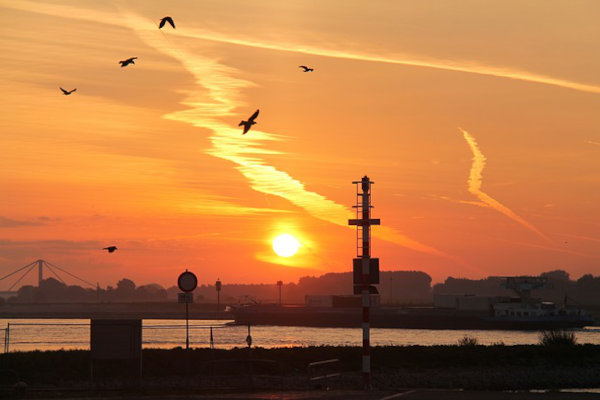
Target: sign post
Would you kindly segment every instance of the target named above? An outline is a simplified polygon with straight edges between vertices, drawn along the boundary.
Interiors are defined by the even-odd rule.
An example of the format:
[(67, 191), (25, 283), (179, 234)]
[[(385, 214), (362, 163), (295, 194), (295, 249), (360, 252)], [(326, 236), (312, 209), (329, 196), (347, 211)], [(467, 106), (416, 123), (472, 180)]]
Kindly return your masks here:
[(189, 304), (193, 302), (193, 291), (197, 286), (198, 281), (196, 275), (186, 269), (186, 271), (180, 274), (177, 282), (179, 288), (183, 293), (178, 293), (178, 299), (179, 303), (185, 303), (186, 315), (186, 374), (189, 387), (190, 369), (189, 334)]

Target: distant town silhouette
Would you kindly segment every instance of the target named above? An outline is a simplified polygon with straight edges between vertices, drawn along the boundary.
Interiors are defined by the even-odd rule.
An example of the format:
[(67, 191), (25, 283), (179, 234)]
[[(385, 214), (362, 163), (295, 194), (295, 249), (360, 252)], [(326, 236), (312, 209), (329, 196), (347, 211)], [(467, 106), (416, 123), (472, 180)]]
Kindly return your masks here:
[[(29, 285), (22, 286), (15, 296), (5, 299), (0, 298), (0, 302), (23, 303), (98, 302), (176, 302), (179, 289), (175, 286), (165, 288), (158, 284), (154, 283), (137, 286), (132, 280), (125, 278), (117, 282), (115, 286), (98, 289), (83, 288), (76, 285), (67, 285), (53, 278), (42, 280), (40, 287)], [(411, 304), (415, 305), (432, 303), (434, 294), (468, 294), (486, 296), (515, 296), (511, 291), (501, 286), (502, 277), (490, 277), (483, 279), (472, 279), (448, 277), (445, 282), (432, 285), (432, 278), (423, 271), (382, 271), (379, 289), (382, 304)], [(540, 274), (548, 279), (548, 285), (534, 292), (534, 296), (558, 303), (573, 302), (586, 306), (600, 306), (600, 276), (586, 274), (576, 280), (571, 279), (569, 273), (563, 270), (554, 270)], [(328, 273), (317, 277), (313, 276), (302, 277), (295, 283), (284, 283), (282, 287), (282, 296), (284, 304), (304, 303), (306, 295), (340, 295), (349, 294), (348, 288), (352, 286), (352, 273)], [(230, 304), (247, 301), (266, 302), (275, 302), (278, 297), (278, 287), (276, 282), (259, 284), (230, 284), (223, 282), (221, 290), (221, 304)], [(216, 303), (216, 289), (213, 284), (207, 285), (199, 285), (195, 292), (196, 302)]]

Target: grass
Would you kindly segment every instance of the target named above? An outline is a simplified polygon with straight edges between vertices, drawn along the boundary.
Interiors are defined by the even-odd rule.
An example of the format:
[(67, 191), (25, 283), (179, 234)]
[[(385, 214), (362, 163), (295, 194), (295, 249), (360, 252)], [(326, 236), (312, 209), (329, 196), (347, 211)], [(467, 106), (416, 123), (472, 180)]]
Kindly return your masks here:
[[(372, 364), (375, 382), (382, 388), (419, 387), (454, 387), (484, 389), (520, 389), (566, 387), (598, 387), (600, 383), (596, 375), (591, 372), (600, 370), (600, 345), (545, 346), (527, 345), (512, 346), (498, 345), (486, 346), (469, 344), (449, 346), (380, 346), (372, 348)], [(88, 382), (90, 375), (90, 353), (86, 351), (35, 351), (0, 355), (0, 369), (9, 369), (15, 371), (20, 379), (31, 385), (70, 386)], [(318, 347), (284, 348), (274, 349), (252, 348), (252, 359), (275, 361), (255, 363), (252, 367), (254, 374), (272, 375), (293, 378), (305, 386), (307, 363), (334, 358), (340, 359), (339, 370), (347, 377), (356, 377), (359, 387), (362, 349), (358, 347), (344, 347), (322, 346)], [(240, 348), (228, 350), (193, 349), (190, 353), (190, 363), (192, 375), (199, 377), (243, 375), (247, 371), (248, 349)], [(156, 349), (145, 349), (142, 354), (143, 378), (150, 382), (176, 381), (185, 376), (186, 354), (182, 348), (168, 350)], [(102, 368), (121, 378), (130, 366), (119, 362), (97, 366), (96, 373), (102, 373)]]
[(553, 347), (576, 346), (577, 340), (574, 332), (570, 331), (558, 330), (540, 331), (539, 337), (539, 341), (540, 345), (547, 347)]

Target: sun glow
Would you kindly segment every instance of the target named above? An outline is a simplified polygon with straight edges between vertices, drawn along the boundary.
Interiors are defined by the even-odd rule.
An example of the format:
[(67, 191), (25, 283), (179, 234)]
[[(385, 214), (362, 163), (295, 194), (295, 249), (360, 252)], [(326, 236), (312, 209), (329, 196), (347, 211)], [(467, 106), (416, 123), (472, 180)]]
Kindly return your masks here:
[(301, 245), (297, 239), (291, 235), (287, 234), (281, 234), (273, 239), (272, 245), (274, 252), (278, 255), (282, 257), (290, 257), (294, 255), (298, 250)]

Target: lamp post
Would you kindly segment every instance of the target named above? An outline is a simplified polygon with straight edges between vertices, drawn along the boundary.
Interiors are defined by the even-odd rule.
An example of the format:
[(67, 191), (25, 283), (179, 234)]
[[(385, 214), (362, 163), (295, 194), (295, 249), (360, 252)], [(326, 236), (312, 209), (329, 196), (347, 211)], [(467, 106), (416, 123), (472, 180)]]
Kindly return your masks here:
[(279, 291), (279, 306), (283, 305), (282, 304), (282, 299), (281, 292), (283, 283), (280, 279), (278, 282), (277, 280), (277, 284)]
[(222, 285), (221, 281), (218, 278), (215, 284), (215, 288), (217, 293), (217, 315), (220, 311), (220, 293)]

